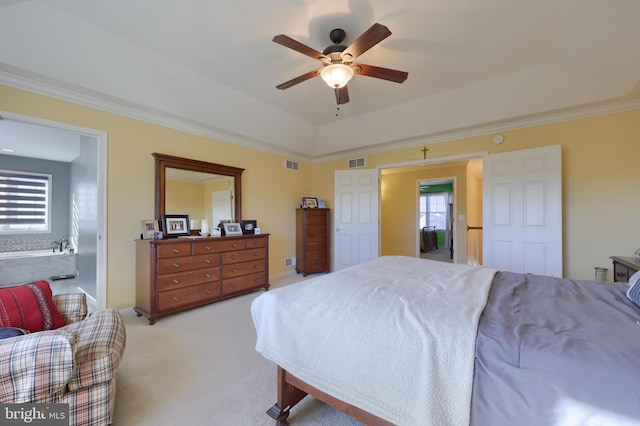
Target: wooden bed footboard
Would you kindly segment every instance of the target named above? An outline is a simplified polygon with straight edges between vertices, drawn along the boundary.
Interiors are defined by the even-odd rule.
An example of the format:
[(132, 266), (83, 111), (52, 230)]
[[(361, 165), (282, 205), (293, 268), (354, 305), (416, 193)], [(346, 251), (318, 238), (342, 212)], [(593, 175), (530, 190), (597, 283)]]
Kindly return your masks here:
[(321, 401), (369, 426), (393, 426), (393, 424), (361, 409), (338, 399), (304, 382), (278, 366), (277, 377), (277, 387), (278, 397), (277, 402), (266, 413), (276, 421), (276, 426), (285, 426), (291, 409), (307, 395), (311, 395)]

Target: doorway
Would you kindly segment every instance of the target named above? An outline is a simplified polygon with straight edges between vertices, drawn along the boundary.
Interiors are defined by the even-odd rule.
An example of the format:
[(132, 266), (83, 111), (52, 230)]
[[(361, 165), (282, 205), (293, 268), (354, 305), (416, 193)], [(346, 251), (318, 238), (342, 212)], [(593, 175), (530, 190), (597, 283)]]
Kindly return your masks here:
[[(468, 238), (468, 225), (476, 225), (471, 221), (478, 217), (481, 225), (482, 218), (481, 197), (477, 195), (478, 184), (470, 184), (467, 180), (470, 175), (479, 173), (479, 180), (482, 175), (482, 158), (486, 153), (481, 152), (428, 159), (396, 164), (383, 165), (378, 167), (381, 177), (380, 203), (381, 243), (381, 255), (400, 255), (420, 258), (420, 236), (417, 230), (419, 226), (419, 195), (418, 182), (423, 181), (437, 181), (450, 180), (454, 181), (453, 202), (450, 210), (454, 251), (452, 263), (469, 263)], [(473, 192), (480, 203), (470, 201), (468, 192)], [(480, 171), (471, 173), (471, 163)]]
[(420, 245), (420, 258), (444, 262), (452, 263), (454, 250), (453, 241), (453, 218), (454, 180), (450, 179), (438, 180), (419, 180), (418, 185), (418, 222), (417, 227)]
[[(68, 163), (70, 172), (69, 222), (68, 237), (73, 241), (77, 256), (76, 276), (73, 280), (55, 283), (67, 292), (72, 286), (84, 292), (91, 307), (98, 309), (105, 308), (107, 303), (106, 288), (106, 196), (107, 136), (105, 132), (8, 112), (0, 111), (0, 126), (11, 126), (15, 140), (20, 141), (17, 134), (25, 132), (20, 147), (25, 149), (23, 158), (40, 159), (47, 159), (44, 153), (54, 151), (61, 153), (74, 149), (78, 152), (68, 152), (68, 160), (55, 159), (51, 161), (60, 161)], [(68, 143), (69, 138), (79, 141), (76, 148), (72, 148)], [(44, 135), (41, 138), (26, 137), (34, 132)]]

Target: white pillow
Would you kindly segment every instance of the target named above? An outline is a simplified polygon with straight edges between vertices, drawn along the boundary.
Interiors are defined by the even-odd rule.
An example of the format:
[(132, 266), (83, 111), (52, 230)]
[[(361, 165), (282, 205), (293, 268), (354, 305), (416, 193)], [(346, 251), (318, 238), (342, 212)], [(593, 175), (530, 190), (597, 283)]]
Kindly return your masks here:
[(640, 271), (635, 272), (629, 279), (629, 288), (626, 293), (628, 298), (635, 304), (640, 308)]

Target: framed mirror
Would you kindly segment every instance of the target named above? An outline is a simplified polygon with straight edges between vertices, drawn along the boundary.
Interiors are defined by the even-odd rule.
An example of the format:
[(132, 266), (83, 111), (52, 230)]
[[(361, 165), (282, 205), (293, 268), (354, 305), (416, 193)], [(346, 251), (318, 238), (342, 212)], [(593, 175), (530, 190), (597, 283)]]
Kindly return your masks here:
[[(155, 160), (155, 218), (160, 223), (163, 214), (188, 214), (190, 210), (204, 213), (190, 216), (191, 220), (199, 221), (203, 219), (207, 219), (213, 222), (214, 218), (208, 215), (215, 207), (212, 198), (216, 188), (221, 188), (221, 193), (228, 191), (230, 195), (230, 221), (239, 222), (242, 218), (242, 209), (241, 176), (245, 169), (157, 153), (152, 153)], [(190, 188), (194, 188), (198, 183), (202, 185), (202, 197), (192, 197), (188, 201), (173, 199), (179, 194), (182, 198), (190, 191), (173, 189), (179, 182), (190, 183)], [(184, 206), (184, 211), (173, 211), (177, 206)], [(209, 223), (211, 227), (217, 227), (217, 223)], [(199, 188), (192, 192), (200, 191)]]

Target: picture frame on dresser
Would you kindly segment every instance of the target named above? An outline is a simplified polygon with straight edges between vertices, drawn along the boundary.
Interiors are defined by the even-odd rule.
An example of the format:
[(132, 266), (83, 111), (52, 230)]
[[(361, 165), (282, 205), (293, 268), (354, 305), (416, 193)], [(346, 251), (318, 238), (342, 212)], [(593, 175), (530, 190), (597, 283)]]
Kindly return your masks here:
[(155, 220), (141, 220), (141, 233), (142, 239), (154, 239), (157, 232), (159, 232), (158, 222)]
[(257, 220), (241, 220), (240, 222), (243, 234), (246, 235), (252, 235), (255, 233), (255, 229), (257, 226)]
[(230, 222), (232, 223), (223, 223), (224, 231), (225, 235), (228, 236), (239, 236), (243, 235), (243, 230), (240, 224), (241, 223), (234, 222)]
[(304, 208), (317, 208), (318, 206), (318, 202), (317, 198), (313, 197), (304, 197), (302, 198), (301, 207)]
[(190, 236), (190, 223), (188, 215), (172, 214), (163, 214), (162, 217), (164, 236), (168, 238), (183, 236)]

